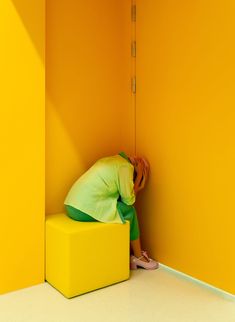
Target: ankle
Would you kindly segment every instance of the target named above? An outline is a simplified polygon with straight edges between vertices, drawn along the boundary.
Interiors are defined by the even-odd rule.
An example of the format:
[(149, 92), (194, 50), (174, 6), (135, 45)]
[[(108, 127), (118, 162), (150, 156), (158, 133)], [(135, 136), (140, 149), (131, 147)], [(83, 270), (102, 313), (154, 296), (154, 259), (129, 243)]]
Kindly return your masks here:
[(138, 258), (142, 256), (142, 253), (140, 252), (134, 252), (134, 256)]

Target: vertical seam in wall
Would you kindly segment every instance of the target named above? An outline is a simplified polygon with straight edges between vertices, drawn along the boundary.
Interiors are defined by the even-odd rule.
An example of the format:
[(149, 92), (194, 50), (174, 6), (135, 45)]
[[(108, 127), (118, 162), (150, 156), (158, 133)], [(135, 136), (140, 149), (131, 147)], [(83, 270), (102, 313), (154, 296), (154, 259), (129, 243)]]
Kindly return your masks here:
[[(132, 90), (133, 107), (134, 117), (134, 152), (135, 156), (137, 152), (137, 128), (136, 103), (136, 94), (135, 92), (134, 94)], [(132, 32), (132, 37), (131, 42), (135, 41), (136, 43), (136, 21), (131, 20)], [(135, 82), (136, 80), (136, 57), (131, 56), (132, 62), (132, 78), (135, 77)], [(131, 2), (131, 6), (136, 6), (136, 0), (132, 0)], [(131, 9), (132, 11), (132, 8)]]
[[(134, 96), (134, 110), (135, 120), (134, 118), (135, 126), (135, 156), (137, 153), (137, 113), (136, 104), (136, 100), (137, 90)], [(134, 70), (136, 82), (136, 87), (137, 85), (136, 68), (136, 57), (135, 55), (134, 62)], [(136, 20), (134, 23), (134, 39), (136, 43)]]

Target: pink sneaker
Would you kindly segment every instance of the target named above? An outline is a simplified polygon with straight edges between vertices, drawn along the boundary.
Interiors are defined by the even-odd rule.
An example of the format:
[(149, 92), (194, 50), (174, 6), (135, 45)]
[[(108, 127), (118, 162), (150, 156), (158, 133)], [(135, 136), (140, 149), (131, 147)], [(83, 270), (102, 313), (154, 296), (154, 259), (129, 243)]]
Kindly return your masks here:
[[(132, 270), (136, 270), (138, 266), (143, 268), (149, 270), (157, 269), (159, 266), (158, 262), (148, 257), (147, 252), (145, 251), (141, 251), (142, 254), (143, 255), (138, 258), (133, 255), (131, 255), (130, 260), (130, 269)], [(148, 261), (149, 262), (142, 261), (141, 258), (142, 258), (145, 257)]]

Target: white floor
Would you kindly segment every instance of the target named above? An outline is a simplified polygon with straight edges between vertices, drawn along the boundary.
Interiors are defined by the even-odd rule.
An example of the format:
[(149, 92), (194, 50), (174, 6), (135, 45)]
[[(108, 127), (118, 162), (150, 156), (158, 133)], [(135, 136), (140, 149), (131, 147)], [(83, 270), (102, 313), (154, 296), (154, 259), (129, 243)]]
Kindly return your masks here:
[(168, 322), (235, 322), (235, 298), (225, 296), (219, 293), (215, 290), (196, 283), (178, 275), (162, 266), (158, 270), (150, 271), (139, 269), (136, 271), (132, 271), (130, 280), (88, 293), (71, 299), (67, 299), (47, 283), (42, 284), (2, 295), (0, 297), (0, 322), (102, 322), (141, 322), (145, 321)]

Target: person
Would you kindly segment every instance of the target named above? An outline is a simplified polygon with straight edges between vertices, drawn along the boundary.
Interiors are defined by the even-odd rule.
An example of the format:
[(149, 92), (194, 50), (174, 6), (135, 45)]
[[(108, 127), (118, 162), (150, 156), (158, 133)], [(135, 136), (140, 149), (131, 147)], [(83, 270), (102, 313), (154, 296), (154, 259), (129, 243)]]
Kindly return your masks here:
[(154, 269), (158, 268), (158, 262), (149, 257), (146, 251), (141, 249), (140, 234), (138, 220), (134, 205), (137, 193), (144, 188), (149, 172), (149, 163), (143, 158), (135, 156), (128, 156), (123, 152), (118, 153), (120, 154), (102, 158), (97, 161), (73, 184), (66, 197), (64, 203), (67, 215), (74, 220), (83, 221), (97, 221), (109, 223), (120, 223), (124, 224), (127, 219), (130, 223), (130, 244), (132, 253), (130, 257), (130, 269), (136, 269), (139, 267), (146, 269)]

